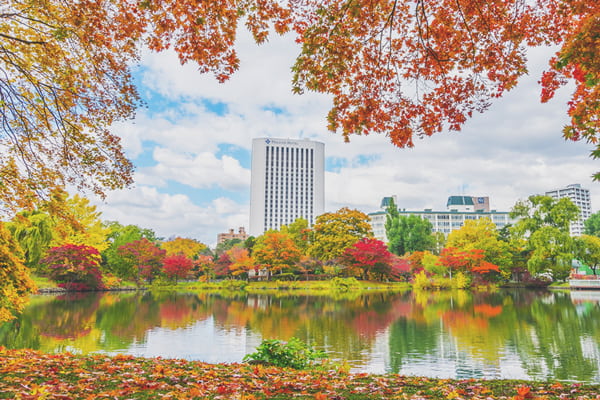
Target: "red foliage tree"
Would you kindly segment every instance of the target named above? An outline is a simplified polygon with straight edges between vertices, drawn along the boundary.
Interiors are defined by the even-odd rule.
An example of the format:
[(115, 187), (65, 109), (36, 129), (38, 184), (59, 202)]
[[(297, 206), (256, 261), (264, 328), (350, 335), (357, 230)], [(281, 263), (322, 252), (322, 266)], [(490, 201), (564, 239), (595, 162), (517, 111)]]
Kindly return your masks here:
[(382, 280), (390, 277), (394, 260), (394, 255), (387, 250), (387, 246), (382, 241), (372, 238), (363, 238), (350, 247), (346, 249), (338, 261), (346, 267), (347, 275), (353, 276), (357, 276), (363, 279), (373, 278)]
[(142, 280), (144, 280), (150, 283), (160, 274), (166, 253), (166, 251), (158, 247), (157, 245), (145, 238), (131, 242), (119, 247), (118, 250), (119, 255), (125, 259), (131, 267), (130, 276), (135, 282), (139, 286)]
[(213, 263), (213, 271), (214, 275), (217, 279), (221, 279), (227, 277), (230, 272), (230, 267), (233, 262), (230, 257), (227, 253), (222, 253), (217, 260)]
[(46, 266), (49, 271), (50, 278), (57, 282), (58, 286), (70, 291), (95, 290), (104, 289), (100, 267), (101, 257), (97, 249), (91, 246), (83, 245), (66, 244), (62, 246), (50, 248), (45, 258), (39, 262)]
[(500, 270), (498, 266), (484, 260), (485, 254), (483, 250), (479, 249), (474, 249), (465, 251), (461, 251), (453, 247), (449, 247), (442, 250), (439, 261), (440, 264), (448, 267), (452, 271), (460, 271), (469, 273), (480, 276), (488, 274), (492, 272), (499, 272)]
[(178, 254), (165, 257), (163, 261), (163, 271), (166, 277), (173, 280), (184, 279), (189, 277), (193, 267), (194, 263), (191, 259), (182, 254)]

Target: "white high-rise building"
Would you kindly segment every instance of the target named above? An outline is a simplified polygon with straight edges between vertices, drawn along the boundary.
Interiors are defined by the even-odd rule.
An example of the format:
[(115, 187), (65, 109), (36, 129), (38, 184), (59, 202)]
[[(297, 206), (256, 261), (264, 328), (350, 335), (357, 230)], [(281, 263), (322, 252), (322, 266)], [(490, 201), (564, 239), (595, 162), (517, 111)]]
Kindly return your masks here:
[(324, 212), (324, 144), (318, 141), (266, 138), (253, 139), (252, 148), (251, 193), (250, 208), (250, 225), (249, 230), (251, 235), (258, 236), (270, 229), (280, 229), (281, 225), (288, 225), (300, 217), (306, 219), (311, 227), (314, 224), (316, 217)]
[(557, 199), (568, 197), (573, 203), (579, 207), (580, 211), (580, 218), (576, 221), (572, 222), (570, 226), (570, 232), (571, 236), (578, 236), (584, 233), (584, 221), (588, 219), (592, 214), (591, 207), (590, 193), (588, 189), (582, 188), (580, 184), (570, 184), (565, 187), (545, 192), (545, 195)]

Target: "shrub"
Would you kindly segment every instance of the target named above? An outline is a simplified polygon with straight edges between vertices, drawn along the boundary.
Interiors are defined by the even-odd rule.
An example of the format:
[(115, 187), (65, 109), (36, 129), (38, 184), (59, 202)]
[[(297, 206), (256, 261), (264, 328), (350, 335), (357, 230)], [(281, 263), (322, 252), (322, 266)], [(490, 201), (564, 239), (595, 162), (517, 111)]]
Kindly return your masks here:
[(429, 289), (432, 285), (430, 280), (429, 278), (423, 270), (422, 270), (417, 274), (415, 275), (413, 283), (413, 288), (419, 290)]
[(226, 290), (233, 290), (231, 291), (240, 290), (244, 290), (244, 289), (248, 284), (249, 283), (243, 280), (225, 280), (221, 282), (221, 287)]
[(332, 287), (335, 289), (342, 290), (347, 290), (351, 288), (360, 288), (360, 284), (358, 280), (357, 279), (353, 277), (345, 278), (336, 277), (331, 280)]
[(274, 339), (267, 339), (262, 341), (260, 345), (256, 348), (256, 352), (246, 355), (243, 360), (245, 362), (256, 362), (270, 364), (279, 367), (287, 367), (297, 369), (305, 369), (314, 366), (315, 361), (327, 358), (324, 351), (316, 350), (311, 346), (294, 337), (287, 342)]
[(453, 279), (453, 287), (457, 288), (458, 289), (466, 289), (470, 287), (471, 283), (469, 277), (467, 277), (462, 271), (458, 271), (460, 272), (456, 273)]

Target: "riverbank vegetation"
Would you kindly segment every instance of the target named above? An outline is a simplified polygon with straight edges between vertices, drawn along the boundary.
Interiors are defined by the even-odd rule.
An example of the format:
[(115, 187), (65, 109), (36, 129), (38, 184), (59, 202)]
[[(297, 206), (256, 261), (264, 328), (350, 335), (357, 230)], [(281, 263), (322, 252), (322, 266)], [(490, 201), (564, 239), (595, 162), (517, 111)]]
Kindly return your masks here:
[(393, 201), (387, 207), (385, 227), (387, 243), (375, 239), (368, 216), (360, 211), (345, 208), (319, 216), (312, 228), (301, 218), (288, 225), (245, 240), (233, 239), (218, 244), (214, 249), (194, 239), (177, 237), (166, 240), (158, 237), (151, 229), (105, 221), (87, 199), (59, 192), (37, 210), (20, 212), (12, 220), (2, 223), (2, 251), (8, 267), (2, 271), (8, 276), (0, 284), (10, 295), (0, 304), (2, 319), (9, 319), (23, 307), (22, 297), (34, 290), (34, 283), (25, 278), (30, 274), (41, 290), (119, 290), (133, 288), (188, 290), (266, 291), (281, 290), (401, 290), (411, 287), (422, 290), (461, 289), (490, 290), (503, 285), (545, 287), (554, 282), (564, 282), (573, 271), (572, 260), (577, 259), (588, 265), (590, 274), (594, 275), (600, 262), (600, 238), (591, 223), (586, 235), (576, 238), (569, 236), (569, 224), (578, 217), (578, 208), (568, 199), (555, 200), (544, 196), (533, 196), (516, 204), (511, 214), (516, 224), (499, 228), (488, 218), (468, 220), (461, 227), (446, 234), (433, 232), (431, 222), (420, 217), (401, 215)]
[(600, 394), (600, 386), (574, 383), (468, 379), (464, 380), (440, 379), (407, 376), (360, 374), (349, 373), (342, 368), (299, 370), (255, 364), (207, 364), (202, 362), (156, 358), (150, 359), (121, 355), (112, 357), (102, 354), (82, 356), (65, 353), (51, 355), (29, 350), (10, 350), (0, 347), (0, 397), (9, 399), (44, 398), (87, 398), (102, 399), (125, 398), (148, 399), (164, 398), (179, 399), (232, 399), (247, 400), (270, 399), (336, 399), (341, 400), (378, 399), (430, 399), (434, 400), (463, 399), (510, 399), (514, 400), (537, 399), (554, 400), (563, 399), (586, 400), (597, 399)]

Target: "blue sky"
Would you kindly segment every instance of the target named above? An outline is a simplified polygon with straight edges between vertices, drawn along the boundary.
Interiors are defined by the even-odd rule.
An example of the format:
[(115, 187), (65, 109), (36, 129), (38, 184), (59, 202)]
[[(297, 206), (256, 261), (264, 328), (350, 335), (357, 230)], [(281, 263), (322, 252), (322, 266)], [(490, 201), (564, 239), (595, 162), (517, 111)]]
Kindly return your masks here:
[(241, 61), (240, 70), (225, 84), (218, 84), (212, 76), (199, 74), (192, 64), (182, 66), (173, 52), (144, 53), (136, 74), (138, 89), (147, 106), (139, 109), (135, 119), (115, 125), (112, 131), (120, 136), (127, 154), (136, 166), (134, 187), (109, 193), (106, 201), (93, 200), (106, 219), (153, 229), (162, 237), (180, 236), (198, 239), (212, 246), (218, 233), (242, 226), (248, 228), (251, 148), (252, 139), (258, 137), (307, 138), (324, 142), (326, 158), (326, 210), (332, 212), (346, 205), (366, 212), (377, 211), (382, 196), (397, 195), (400, 208), (421, 210), (425, 208), (444, 209), (448, 196), (458, 194), (489, 196), (492, 208), (507, 211), (519, 199), (572, 183), (580, 183), (592, 191), (592, 207), (596, 211), (596, 199), (600, 203), (600, 192), (591, 177), (600, 165), (589, 158), (590, 145), (563, 141), (560, 131), (566, 120), (565, 113), (569, 90), (564, 90), (549, 104), (540, 104), (537, 81), (551, 52), (547, 49), (535, 50), (530, 56), (530, 73), (517, 88), (495, 103), (487, 113), (473, 116), (461, 132), (443, 133), (416, 141), (414, 149), (397, 149), (383, 135), (357, 136), (345, 144), (341, 135), (327, 132), (326, 115), (331, 106), (331, 98), (318, 94), (292, 95), (290, 67), (298, 50), (291, 37), (272, 36), (268, 43), (258, 46), (242, 32), (237, 48)]

